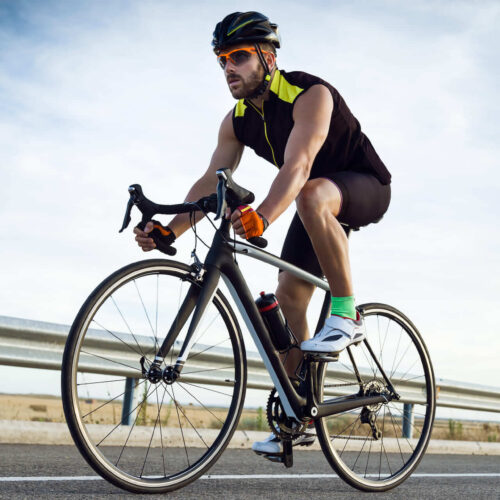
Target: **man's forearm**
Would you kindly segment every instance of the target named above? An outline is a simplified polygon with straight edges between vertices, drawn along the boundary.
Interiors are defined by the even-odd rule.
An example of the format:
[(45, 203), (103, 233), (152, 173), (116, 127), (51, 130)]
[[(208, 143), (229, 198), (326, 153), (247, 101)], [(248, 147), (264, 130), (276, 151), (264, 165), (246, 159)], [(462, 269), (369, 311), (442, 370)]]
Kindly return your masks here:
[[(216, 191), (216, 183), (204, 177), (202, 177), (193, 185), (186, 196), (185, 201), (196, 201), (205, 196), (207, 196)], [(190, 228), (190, 218), (189, 214), (178, 214), (172, 219), (168, 225), (174, 233), (176, 237), (178, 237)], [(203, 218), (204, 214), (201, 212), (195, 212), (195, 221), (197, 222)]]
[(295, 163), (290, 165), (283, 165), (272, 184), (268, 195), (262, 203), (256, 210), (267, 218), (269, 223), (274, 222), (291, 204), (296, 198), (308, 179), (309, 175), (309, 168), (299, 163)]

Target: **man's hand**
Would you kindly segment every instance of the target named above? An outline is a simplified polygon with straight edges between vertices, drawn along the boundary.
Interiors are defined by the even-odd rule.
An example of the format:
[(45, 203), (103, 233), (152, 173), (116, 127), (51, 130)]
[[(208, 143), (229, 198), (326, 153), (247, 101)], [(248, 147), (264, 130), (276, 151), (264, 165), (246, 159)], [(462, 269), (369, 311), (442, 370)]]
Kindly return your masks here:
[(175, 254), (175, 249), (171, 248), (172, 243), (175, 241), (176, 237), (172, 230), (168, 227), (164, 226), (158, 221), (152, 220), (146, 224), (144, 231), (142, 231), (137, 227), (134, 228), (135, 238), (139, 245), (143, 251), (150, 251), (156, 248), (162, 252), (172, 255)]
[(231, 213), (228, 208), (226, 212), (226, 218), (230, 218), (233, 228), (237, 235), (243, 238), (248, 239), (262, 235), (265, 230), (268, 226), (268, 222), (266, 218), (257, 212), (256, 212), (248, 205), (243, 205)]
[(136, 233), (135, 239), (144, 252), (150, 251), (156, 248), (156, 244), (149, 234), (153, 229), (153, 222), (149, 221), (146, 225), (144, 231), (141, 230), (136, 226), (133, 231), (135, 235)]

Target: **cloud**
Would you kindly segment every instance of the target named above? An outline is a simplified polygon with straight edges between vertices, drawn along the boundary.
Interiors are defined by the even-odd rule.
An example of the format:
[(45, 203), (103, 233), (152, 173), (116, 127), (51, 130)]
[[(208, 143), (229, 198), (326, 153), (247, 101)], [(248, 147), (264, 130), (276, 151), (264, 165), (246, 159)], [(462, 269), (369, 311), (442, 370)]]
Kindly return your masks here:
[[(0, 252), (2, 314), (70, 323), (83, 299), (102, 278), (121, 265), (143, 257), (128, 234), (118, 235), (130, 183), (141, 182), (148, 196), (162, 202), (180, 202), (191, 184), (205, 169), (216, 141), (218, 125), (233, 103), (209, 47), (213, 25), (235, 7), (226, 2), (177, 4), (157, 1), (111, 2), (2, 2), (0, 13), (0, 168), (2, 183), (0, 230), (5, 237)], [(394, 302), (424, 329), (440, 377), (463, 378), (459, 366), (469, 359), (468, 338), (499, 293), (498, 190), (500, 186), (498, 131), (498, 26), (500, 8), (496, 2), (468, 3), (415, 2), (410, 5), (390, 1), (312, 2), (243, 3), (241, 8), (262, 10), (279, 23), (284, 43), (277, 62), (286, 70), (301, 69), (322, 76), (338, 88), (394, 175), (392, 207), (382, 221), (353, 235), (351, 245), (357, 300)], [(276, 170), (247, 151), (236, 175), (239, 182), (255, 190), (258, 201), (263, 199)], [(251, 290), (274, 289), (276, 274), (243, 262), (250, 270)], [(277, 254), (294, 208), (269, 229), (270, 250)], [(476, 335), (478, 357), (483, 343), (493, 341), (494, 323), (488, 320)], [(189, 236), (178, 241), (180, 258), (188, 258), (194, 242)], [(470, 374), (470, 381), (483, 381), (484, 371)], [(201, 236), (211, 238), (208, 223)], [(448, 346), (456, 342), (452, 358)]]

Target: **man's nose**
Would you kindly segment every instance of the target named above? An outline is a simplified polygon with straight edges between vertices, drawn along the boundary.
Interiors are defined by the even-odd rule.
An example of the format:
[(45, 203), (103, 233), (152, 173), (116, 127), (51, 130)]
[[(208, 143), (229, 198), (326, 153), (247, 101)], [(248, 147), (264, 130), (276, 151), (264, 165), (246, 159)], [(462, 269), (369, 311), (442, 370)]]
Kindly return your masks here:
[(235, 72), (235, 66), (233, 62), (228, 58), (224, 69), (226, 76)]

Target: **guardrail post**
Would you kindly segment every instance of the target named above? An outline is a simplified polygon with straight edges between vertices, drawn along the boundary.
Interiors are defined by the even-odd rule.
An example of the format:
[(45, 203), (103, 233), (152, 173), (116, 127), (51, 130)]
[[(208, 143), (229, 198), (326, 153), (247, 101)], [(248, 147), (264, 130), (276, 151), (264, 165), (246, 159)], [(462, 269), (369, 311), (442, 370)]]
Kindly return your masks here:
[(137, 400), (136, 393), (136, 388), (138, 384), (138, 379), (129, 377), (127, 377), (126, 380), (124, 397), (123, 401), (122, 410), (121, 425), (132, 425), (133, 421), (135, 420), (136, 410), (133, 410), (137, 403), (135, 401)]
[(414, 419), (413, 408), (413, 404), (409, 403), (405, 403), (403, 410), (403, 420), (402, 424), (403, 432), (403, 437), (410, 439), (412, 438), (413, 430)]

